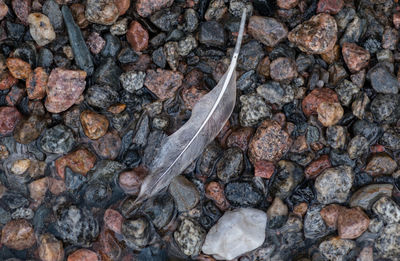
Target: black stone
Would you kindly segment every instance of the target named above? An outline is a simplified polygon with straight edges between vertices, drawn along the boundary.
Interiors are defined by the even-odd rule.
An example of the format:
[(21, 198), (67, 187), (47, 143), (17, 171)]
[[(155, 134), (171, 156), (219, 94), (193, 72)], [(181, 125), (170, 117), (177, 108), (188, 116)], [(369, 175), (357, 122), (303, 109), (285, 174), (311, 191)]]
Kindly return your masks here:
[(201, 24), (199, 31), (199, 42), (208, 46), (222, 46), (224, 45), (226, 41), (226, 37), (225, 33), (224, 28), (221, 24), (216, 21), (209, 21)]
[(119, 89), (120, 85), (119, 82), (119, 78), (122, 73), (121, 69), (120, 69), (112, 58), (106, 58), (106, 59), (100, 62), (100, 64), (96, 69), (94, 73), (93, 77), (96, 83), (108, 85)]
[(226, 185), (225, 190), (225, 195), (227, 199), (233, 206), (248, 207), (253, 207), (257, 205), (261, 202), (262, 198), (261, 192), (257, 190), (253, 184), (248, 182), (233, 182)]
[(101, 52), (101, 55), (105, 57), (114, 57), (117, 55), (121, 48), (121, 43), (118, 37), (115, 36), (111, 34), (107, 34), (104, 37), (104, 41), (105, 39), (106, 43), (104, 47)]

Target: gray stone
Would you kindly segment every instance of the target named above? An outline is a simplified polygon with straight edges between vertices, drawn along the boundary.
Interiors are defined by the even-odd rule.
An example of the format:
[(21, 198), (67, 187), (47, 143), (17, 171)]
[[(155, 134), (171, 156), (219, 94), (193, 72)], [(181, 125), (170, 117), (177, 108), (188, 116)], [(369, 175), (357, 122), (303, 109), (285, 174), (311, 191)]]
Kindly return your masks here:
[(182, 221), (179, 227), (174, 233), (174, 238), (179, 247), (184, 254), (190, 256), (195, 256), (199, 254), (203, 241), (205, 237), (205, 231), (198, 223), (186, 218), (182, 220)]
[(320, 238), (330, 233), (330, 231), (326, 225), (320, 214), (322, 207), (321, 205), (313, 205), (308, 208), (308, 209), (306, 214), (304, 218), (304, 234), (305, 238), (311, 238), (309, 239)]
[(129, 92), (132, 93), (142, 88), (144, 84), (144, 82), (146, 75), (144, 72), (128, 71), (130, 72), (122, 73), (119, 78), (121, 82), (124, 89)]
[(240, 99), (242, 106), (241, 110), (239, 114), (240, 124), (245, 127), (250, 127), (255, 126), (263, 120), (272, 116), (271, 109), (259, 95), (253, 94), (249, 94), (247, 95), (241, 95)]
[(400, 222), (400, 208), (391, 198), (387, 197), (382, 197), (374, 203), (372, 207), (372, 210), (379, 218), (385, 222), (385, 224), (398, 223)]
[(199, 193), (195, 185), (183, 176), (179, 175), (171, 183), (169, 187), (169, 191), (173, 198), (176, 204), (178, 210), (182, 212), (191, 210), (197, 205), (200, 199)]
[(56, 31), (58, 31), (62, 30), (64, 26), (63, 21), (63, 17), (61, 12), (58, 3), (52, 0), (48, 0), (43, 4), (42, 9), (42, 11), (49, 19), (53, 27)]
[(354, 247), (355, 249), (356, 244), (355, 242), (351, 240), (341, 239), (337, 237), (333, 237), (329, 239), (324, 241), (319, 245), (319, 249), (321, 253), (327, 260), (336, 261), (342, 261), (346, 260), (347, 255)]
[(257, 93), (261, 96), (268, 102), (272, 104), (282, 105), (289, 102), (293, 101), (294, 97), (294, 90), (292, 86), (291, 85), (281, 84), (279, 82), (271, 81), (265, 84), (261, 85), (257, 88)]
[(199, 42), (208, 46), (222, 46), (225, 44), (226, 38), (224, 29), (222, 25), (216, 21), (209, 21), (201, 24), (199, 31)]
[(360, 207), (366, 210), (368, 210), (377, 199), (383, 196), (391, 197), (392, 195), (393, 185), (391, 184), (372, 184), (363, 187), (358, 190), (354, 193), (350, 199), (349, 203), (350, 207)]
[(391, 260), (397, 260), (400, 255), (400, 224), (390, 224), (381, 229), (377, 239), (375, 241), (375, 247), (381, 255), (382, 257), (389, 258), (394, 258)]
[(243, 162), (243, 158), (244, 158), (242, 150), (236, 147), (232, 148), (229, 148), (225, 150), (223, 155), (218, 162), (216, 167), (217, 173), (217, 177), (221, 180), (226, 183), (234, 179), (239, 177), (239, 176), (243, 170), (244, 165)]
[(75, 141), (73, 133), (69, 128), (65, 126), (60, 124), (46, 130), (43, 136), (40, 141), (41, 147), (43, 150), (49, 153), (60, 154), (64, 154), (72, 150), (73, 146), (75, 145)]
[(317, 194), (317, 199), (320, 203), (324, 204), (337, 203), (344, 203), (347, 199), (354, 180), (354, 174), (351, 167), (344, 165), (333, 168), (330, 168), (323, 171), (316, 179), (315, 183), (315, 187)]
[(388, 71), (386, 67), (379, 64), (370, 69), (367, 75), (368, 79), (369, 79), (374, 90), (379, 93), (388, 94), (396, 94), (398, 93), (400, 88), (400, 84), (396, 77), (390, 72)]

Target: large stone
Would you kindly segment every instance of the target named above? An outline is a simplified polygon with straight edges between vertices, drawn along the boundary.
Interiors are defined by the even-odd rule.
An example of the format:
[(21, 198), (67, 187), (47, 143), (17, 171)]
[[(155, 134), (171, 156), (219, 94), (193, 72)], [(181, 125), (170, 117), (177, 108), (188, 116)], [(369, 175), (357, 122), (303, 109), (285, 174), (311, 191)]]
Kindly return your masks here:
[(32, 247), (36, 242), (36, 240), (34, 232), (33, 227), (27, 220), (23, 219), (19, 219), (15, 220), (11, 220), (2, 228), (1, 243), (10, 248), (20, 250), (26, 249)]
[(48, 17), (40, 13), (31, 13), (28, 17), (28, 21), (30, 28), (30, 33), (32, 37), (39, 46), (43, 46), (53, 41), (56, 37), (56, 35), (52, 25)]
[(277, 20), (275, 18), (265, 17), (256, 16), (252, 16), (249, 20), (248, 27), (248, 33), (251, 35), (257, 40), (269, 47), (274, 47), (278, 43), (285, 39), (287, 37), (288, 31), (285, 25), (281, 23)]
[(72, 106), (79, 98), (83, 92), (85, 88), (86, 83), (85, 79), (87, 74), (85, 71), (75, 70), (69, 70), (60, 68), (56, 68), (51, 71), (48, 81), (47, 96), (45, 103), (45, 106), (48, 111), (54, 113), (58, 113), (66, 110)]
[(395, 223), (399, 223), (400, 221), (400, 207), (390, 198), (386, 196), (382, 197), (373, 204), (372, 209), (375, 214), (383, 221), (387, 224)]
[(291, 31), (288, 35), (288, 39), (299, 47), (302, 51), (314, 54), (320, 54), (325, 53), (333, 49), (337, 39), (337, 26), (336, 22), (334, 18), (328, 14), (319, 14), (314, 16), (309, 20), (299, 25)]
[(88, 0), (86, 4), (85, 16), (88, 21), (94, 23), (96, 23), (104, 25), (111, 25), (116, 21), (119, 16), (119, 10), (117, 6), (113, 0)]
[(375, 247), (382, 256), (382, 257), (389, 258), (393, 258), (390, 260), (397, 260), (400, 255), (400, 224), (396, 223), (398, 224), (390, 224), (381, 229), (378, 236), (375, 241)]
[(205, 233), (204, 229), (196, 222), (189, 219), (183, 219), (179, 227), (174, 233), (174, 238), (183, 253), (189, 256), (194, 256), (198, 255), (200, 251), (201, 245), (204, 239)]
[(211, 255), (218, 260), (230, 260), (235, 258), (262, 245), (265, 238), (265, 232), (267, 220), (267, 216), (265, 212), (256, 209), (248, 208), (240, 208), (233, 211), (227, 211), (210, 230), (207, 235), (203, 245), (202, 250), (205, 254)]

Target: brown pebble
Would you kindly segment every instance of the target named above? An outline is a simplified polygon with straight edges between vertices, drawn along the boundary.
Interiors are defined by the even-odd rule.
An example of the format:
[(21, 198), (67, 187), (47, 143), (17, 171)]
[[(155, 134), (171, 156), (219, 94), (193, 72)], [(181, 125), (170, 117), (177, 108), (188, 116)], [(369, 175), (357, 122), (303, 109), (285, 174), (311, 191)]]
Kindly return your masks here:
[(304, 98), (302, 102), (302, 107), (303, 111), (306, 116), (309, 116), (313, 114), (317, 114), (317, 109), (320, 103), (325, 102), (331, 102), (329, 103), (339, 102), (338, 97), (335, 91), (332, 90), (327, 88), (319, 88), (315, 89)]
[(257, 16), (250, 17), (247, 29), (248, 29), (248, 32), (251, 36), (265, 45), (269, 47), (273, 47), (283, 40), (287, 37), (288, 33), (287, 27), (282, 23), (274, 18)]
[(250, 143), (249, 148), (249, 154), (250, 160), (254, 163), (261, 160), (269, 161), (274, 162), (279, 160), (289, 149), (291, 145), (292, 141), (287, 132), (275, 121), (269, 120), (264, 120), (258, 128)]
[(114, 0), (115, 3), (119, 11), (119, 15), (121, 16), (125, 14), (129, 8), (130, 6), (130, 0)]
[(59, 240), (54, 237), (54, 235), (50, 234), (44, 234), (39, 237), (39, 246), (38, 250), (41, 261), (63, 261), (64, 259), (64, 251), (62, 241)]
[(400, 27), (400, 12), (397, 12), (393, 14), (393, 23), (396, 29), (399, 29)]
[(339, 237), (343, 239), (353, 239), (357, 238), (367, 230), (369, 225), (370, 221), (367, 215), (359, 208), (350, 208), (352, 209), (345, 208), (341, 208), (339, 212), (338, 219), (337, 218), (338, 233)]
[(100, 138), (106, 134), (109, 126), (109, 122), (106, 116), (102, 115), (90, 110), (86, 110), (81, 113), (80, 118), (80, 119), (82, 126), (84, 132), (87, 137), (93, 140), (99, 139)]
[(335, 204), (331, 204), (321, 209), (320, 214), (326, 225), (335, 229), (336, 229), (337, 225), (338, 216), (340, 211), (343, 207), (339, 205)]
[(79, 173), (83, 175), (87, 175), (85, 174), (95, 166), (96, 158), (94, 154), (86, 149), (79, 149), (77, 150), (57, 159), (55, 162), (55, 166), (58, 174), (64, 180), (65, 172), (65, 167), (69, 167), (73, 172)]
[(92, 143), (92, 146), (97, 155), (98, 155), (104, 159), (114, 160), (118, 155), (120, 151), (121, 147), (122, 144), (121, 139), (116, 131), (111, 131), (113, 132), (108, 132), (103, 136)]
[(28, 186), (28, 187), (30, 193), (30, 197), (34, 200), (41, 203), (44, 198), (47, 191), (48, 185), (48, 178), (46, 177), (43, 178), (39, 179), (31, 182)]
[(277, 59), (276, 59), (271, 62), (270, 69), (270, 75), (273, 80), (277, 81), (290, 80), (291, 80), (298, 76), (296, 63), (293, 59), (285, 57), (281, 57)]
[(243, 152), (247, 151), (250, 140), (254, 133), (254, 129), (250, 127), (242, 127), (240, 128), (232, 131), (230, 135), (228, 136), (226, 144), (229, 147), (239, 147)]
[(16, 107), (5, 106), (7, 107), (0, 107), (0, 134), (3, 135), (7, 135), (12, 133), (15, 127), (20, 120), (21, 120), (22, 116), (19, 112)]
[(170, 6), (173, 4), (174, 0), (138, 0), (136, 3), (136, 9), (138, 14), (143, 17), (146, 17), (157, 11)]
[(113, 104), (115, 105), (111, 105), (107, 110), (107, 111), (112, 113), (114, 114), (118, 114), (122, 112), (126, 109), (126, 104)]
[(322, 124), (323, 126), (327, 127), (332, 126), (339, 122), (342, 117), (343, 117), (344, 111), (340, 103), (334, 102), (336, 103), (325, 102), (323, 102), (318, 105), (317, 111), (318, 115), (318, 119)]
[(321, 53), (321, 58), (326, 62), (329, 64), (333, 64), (335, 61), (339, 60), (340, 56), (340, 47), (339, 45), (335, 45), (332, 49), (322, 54)]
[(319, 0), (317, 7), (317, 13), (325, 13), (336, 14), (342, 9), (344, 5), (344, 1), (342, 0)]
[(391, 174), (396, 170), (398, 165), (397, 165), (396, 161), (391, 158), (388, 154), (384, 153), (377, 153), (370, 159), (366, 166), (364, 171), (372, 176), (386, 175), (390, 175)]
[(310, 179), (315, 178), (324, 170), (331, 167), (331, 164), (328, 155), (322, 155), (317, 159), (312, 162), (306, 167), (304, 172), (305, 176), (305, 177)]
[(160, 100), (165, 100), (174, 96), (178, 88), (182, 85), (183, 75), (182, 73), (169, 70), (164, 70), (159, 68), (156, 70), (148, 70), (147, 73), (144, 84), (150, 91), (157, 95)]
[(71, 12), (75, 21), (80, 28), (85, 28), (89, 25), (89, 21), (86, 19), (85, 14), (85, 7), (84, 5), (79, 3), (75, 3), (70, 6)]
[(89, 22), (104, 25), (111, 25), (117, 20), (119, 16), (119, 12), (120, 12), (115, 3), (114, 0), (88, 0), (86, 1), (85, 12), (85, 16), (86, 18)]
[(139, 22), (135, 21), (132, 21), (126, 34), (126, 36), (127, 40), (133, 49), (137, 52), (139, 52), (147, 49), (148, 45), (149, 37), (147, 30), (143, 28), (143, 27)]
[(5, 90), (10, 88), (14, 85), (18, 83), (18, 79), (14, 78), (8, 71), (3, 71), (0, 75), (0, 90)]
[(27, 220), (23, 219), (18, 219), (16, 220), (12, 220), (7, 223), (2, 229), (1, 242), (3, 244), (9, 248), (17, 250), (23, 250), (32, 247), (36, 242), (34, 230), (31, 224)]
[(12, 8), (15, 14), (18, 18), (24, 25), (28, 25), (28, 16), (31, 10), (31, 0), (12, 0), (11, 2)]
[(97, 54), (101, 52), (101, 51), (104, 47), (106, 43), (104, 39), (96, 32), (92, 32), (87, 39), (87, 41), (86, 42), (88, 47), (93, 54)]
[(49, 191), (54, 195), (59, 195), (65, 191), (66, 191), (66, 186), (64, 180), (57, 179), (52, 177), (49, 177), (49, 181), (48, 179), (49, 185)]
[(124, 218), (123, 217), (118, 211), (111, 209), (107, 209), (104, 214), (104, 215), (103, 219), (106, 226), (106, 227), (115, 232), (119, 234), (121, 234), (121, 230), (122, 224)]
[(34, 69), (34, 70), (28, 77), (26, 81), (26, 88), (27, 94), (29, 99), (41, 99), (45, 97), (46, 91), (47, 86), (48, 76), (45, 70), (41, 67), (38, 67)]
[(7, 5), (4, 2), (4, 0), (0, 0), (0, 20), (1, 20), (7, 15), (8, 11), (9, 10)]
[(97, 254), (94, 252), (88, 249), (80, 249), (78, 250), (77, 250), (68, 256), (67, 261), (97, 261), (99, 260)]
[(19, 58), (7, 58), (6, 65), (7, 63), (7, 67), (14, 78), (19, 79), (26, 79), (31, 73), (32, 72), (30, 64), (26, 62)]
[(24, 89), (17, 86), (13, 86), (6, 96), (6, 101), (7, 105), (12, 106), (18, 105), (22, 100), (25, 95), (25, 93)]
[(277, 5), (279, 8), (286, 9), (288, 10), (293, 8), (296, 7), (299, 1), (297, 0), (277, 0)]
[(206, 94), (207, 94), (207, 91), (198, 89), (194, 86), (191, 87), (183, 89), (181, 95), (185, 105), (187, 109), (192, 110), (196, 103)]
[(294, 214), (299, 216), (302, 217), (306, 214), (308, 207), (307, 203), (303, 202), (301, 203), (297, 204), (299, 205), (294, 206), (293, 211)]
[(325, 53), (331, 50), (334, 46), (336, 42), (337, 38), (337, 26), (336, 22), (334, 18), (328, 14), (323, 13), (314, 16), (310, 19), (294, 28), (288, 35), (288, 39), (295, 44), (301, 50), (308, 53), (315, 54), (320, 54)]
[(15, 128), (13, 138), (19, 143), (23, 144), (27, 144), (32, 142), (37, 139), (45, 128), (46, 126), (46, 122), (40, 117), (36, 115), (32, 115), (27, 118), (23, 120), (20, 121)]
[(218, 182), (212, 181), (205, 186), (205, 193), (206, 197), (212, 200), (213, 200), (216, 205), (220, 210), (224, 211), (229, 208), (229, 203), (225, 198), (223, 186), (219, 183)]
[(254, 176), (259, 177), (265, 178), (267, 179), (271, 178), (275, 170), (275, 167), (273, 163), (266, 161), (257, 161), (254, 165)]
[(267, 78), (270, 76), (270, 61), (268, 57), (269, 56), (266, 56), (260, 61), (258, 65), (257, 70), (260, 75), (262, 75)]
[(347, 66), (352, 73), (358, 72), (359, 71), (369, 65), (368, 64), (370, 59), (370, 55), (368, 51), (354, 43), (344, 43), (342, 46), (342, 52), (343, 58), (346, 63)]

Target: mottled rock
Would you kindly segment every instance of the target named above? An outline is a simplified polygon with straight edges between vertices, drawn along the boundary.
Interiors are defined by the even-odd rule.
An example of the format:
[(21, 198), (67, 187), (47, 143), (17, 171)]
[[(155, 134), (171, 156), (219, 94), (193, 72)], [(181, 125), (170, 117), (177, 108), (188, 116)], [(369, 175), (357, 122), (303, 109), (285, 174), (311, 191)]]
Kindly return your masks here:
[(106, 109), (118, 101), (119, 93), (111, 87), (107, 85), (93, 85), (88, 88), (88, 89), (86, 93), (86, 97), (85, 97), (88, 104), (96, 108), (99, 108)]
[(170, 98), (174, 96), (177, 90), (182, 84), (183, 77), (182, 73), (168, 70), (156, 69), (158, 70), (148, 70), (144, 84), (149, 90), (156, 94), (159, 99), (164, 100)]
[(7, 107), (0, 107), (0, 134), (2, 135), (6, 135), (11, 134), (14, 130), (15, 127), (22, 117), (22, 116), (17, 109), (18, 108), (12, 107)]
[(12, 8), (15, 14), (18, 18), (24, 25), (28, 25), (28, 16), (31, 10), (31, 0), (12, 0), (11, 3)]
[(128, 30), (126, 34), (127, 39), (132, 48), (137, 52), (143, 51), (143, 50), (147, 49), (148, 45), (149, 37), (147, 30), (143, 28), (143, 27), (139, 22), (135, 21), (132, 21), (130, 25)]
[(240, 96), (240, 101), (242, 105), (241, 110), (239, 114), (239, 118), (241, 126), (248, 127), (254, 126), (266, 118), (270, 118), (272, 116), (271, 109), (259, 95), (253, 94), (244, 95)]
[(396, 223), (400, 222), (400, 209), (399, 205), (390, 198), (391, 197), (383, 196), (373, 204), (372, 209), (373, 212), (386, 224)]
[(336, 14), (342, 9), (344, 5), (344, 1), (342, 0), (321, 0), (318, 2), (317, 9), (317, 13), (325, 13)]
[(88, 21), (94, 23), (96, 23), (104, 25), (110, 25), (114, 23), (117, 19), (119, 16), (119, 10), (117, 6), (114, 1), (106, 0), (88, 0), (86, 4), (85, 16)]
[(5, 4), (3, 0), (1, 1), (0, 2), (0, 20), (2, 20), (7, 14), (9, 9), (7, 5)]
[(222, 46), (225, 44), (226, 38), (223, 25), (219, 23), (216, 21), (208, 21), (201, 24), (199, 32), (199, 42), (208, 46)]
[(297, 72), (297, 67), (295, 62), (293, 59), (284, 57), (279, 57), (281, 58), (276, 59), (271, 62), (270, 69), (270, 75), (273, 80), (278, 81), (291, 80), (297, 77), (298, 73)]
[(140, 187), (147, 174), (147, 170), (141, 167), (137, 167), (131, 170), (125, 171), (119, 174), (118, 182), (119, 186), (123, 189), (126, 194), (133, 195), (138, 195), (139, 191), (140, 191)]
[(304, 98), (302, 102), (302, 109), (306, 116), (310, 116), (312, 114), (317, 114), (317, 110), (319, 105), (323, 102), (333, 103), (338, 102), (339, 102), (337, 94), (333, 90), (326, 88), (319, 88), (315, 89)]
[(292, 141), (287, 132), (275, 121), (265, 120), (261, 124), (258, 128), (250, 143), (249, 148), (249, 153), (250, 159), (254, 162), (261, 160), (272, 161), (276, 161), (280, 159), (289, 149)]
[(33, 71), (28, 77), (26, 81), (26, 91), (29, 99), (41, 99), (45, 97), (48, 78), (48, 76), (45, 70), (41, 67), (36, 67)]
[(384, 65), (379, 64), (368, 71), (367, 77), (370, 81), (373, 88), (373, 89), (379, 93), (388, 94), (396, 94), (399, 92), (400, 88), (400, 84), (398, 80)]
[(393, 173), (397, 168), (397, 164), (388, 154), (384, 153), (381, 153), (374, 155), (365, 168), (365, 172), (373, 176), (385, 175), (389, 175)]
[(223, 186), (219, 183), (213, 181), (213, 182), (208, 183), (205, 187), (205, 196), (210, 199), (214, 201), (218, 208), (222, 210), (226, 210), (229, 206), (229, 204), (225, 197), (224, 192)]
[(312, 162), (305, 168), (304, 173), (306, 178), (313, 178), (317, 177), (320, 173), (326, 169), (331, 167), (331, 164), (328, 155), (322, 155), (322, 156)]
[(5, 90), (10, 88), (16, 84), (17, 84), (18, 80), (19, 79), (14, 78), (8, 71), (3, 71), (0, 75), (0, 90)]
[(199, 254), (205, 235), (205, 232), (201, 226), (195, 222), (189, 219), (184, 218), (178, 228), (174, 233), (174, 238), (181, 250), (185, 255), (191, 256), (195, 256)]
[(237, 148), (228, 148), (224, 153), (221, 158), (218, 162), (216, 166), (217, 176), (219, 179), (226, 183), (236, 178), (238, 178), (241, 173), (243, 169), (243, 159), (244, 157), (241, 149)]
[(340, 238), (345, 239), (353, 239), (357, 238), (363, 234), (368, 228), (370, 220), (366, 214), (362, 210), (358, 208), (353, 208), (349, 209), (344, 207), (340, 209), (337, 221), (338, 229), (338, 234)]
[(27, 118), (23, 120), (20, 121), (17, 125), (14, 131), (14, 138), (17, 142), (22, 144), (26, 144), (30, 143), (38, 138), (46, 126), (46, 122), (43, 119), (36, 115), (32, 115)]
[(51, 234), (44, 234), (39, 237), (39, 247), (38, 249), (39, 253), (39, 257), (40, 257), (42, 261), (63, 261), (64, 259), (64, 250), (62, 242), (58, 240)]
[(144, 72), (129, 71), (120, 75), (120, 80), (124, 89), (129, 92), (133, 93), (143, 87), (146, 75)]
[(342, 46), (342, 50), (343, 58), (346, 63), (347, 67), (349, 68), (350, 72), (354, 73), (359, 71), (369, 65), (368, 64), (370, 59), (370, 55), (368, 51), (354, 43), (344, 43)]
[(206, 237), (202, 250), (206, 254), (211, 255), (218, 260), (230, 260), (239, 256), (260, 246), (264, 242), (265, 236), (265, 231), (267, 220), (267, 215), (260, 210), (248, 208), (242, 208), (232, 211), (228, 211), (219, 219), (217, 224), (211, 228)]
[(241, 46), (241, 51), (238, 58), (238, 67), (246, 71), (250, 70), (254, 70), (258, 67), (257, 66), (261, 60), (264, 56), (264, 52), (262, 46), (258, 41), (253, 40)]
[(157, 11), (170, 6), (172, 5), (174, 1), (172, 0), (140, 0), (136, 2), (136, 9), (139, 15), (143, 17), (146, 17)]
[(344, 259), (347, 255), (356, 245), (352, 240), (342, 239), (341, 239), (337, 237), (333, 237), (324, 241), (319, 245), (319, 249), (321, 253), (327, 260), (338, 261), (344, 260)]
[(302, 51), (314, 54), (319, 54), (324, 53), (331, 50), (334, 46), (337, 39), (337, 26), (336, 22), (334, 18), (328, 14), (318, 14), (307, 21), (299, 25), (291, 31), (290, 31), (288, 35), (288, 39), (299, 47)]
[(42, 9), (43, 14), (47, 16), (49, 19), (53, 27), (56, 31), (61, 31), (64, 27), (62, 14), (59, 5), (56, 1), (52, 0), (48, 0), (44, 2)]
[(332, 126), (327, 128), (326, 133), (326, 137), (328, 145), (335, 149), (341, 149), (345, 147), (346, 143), (346, 137), (347, 133), (346, 129), (342, 126), (338, 125), (334, 126)]
[(99, 260), (98, 255), (94, 252), (88, 249), (78, 249), (69, 255), (67, 261), (97, 261)]
[(56, 35), (52, 25), (48, 17), (40, 13), (31, 13), (28, 17), (28, 21), (30, 29), (30, 33), (32, 37), (39, 46), (43, 46), (53, 41), (56, 37)]
[(97, 54), (101, 52), (101, 51), (104, 47), (106, 43), (104, 39), (96, 32), (92, 32), (87, 39), (86, 43), (89, 49), (93, 54)]
[(260, 203), (262, 199), (261, 193), (252, 183), (248, 182), (242, 182), (238, 181), (236, 182), (232, 182), (227, 184), (225, 188), (225, 195), (230, 204), (234, 206), (249, 207), (254, 207)]
[(300, 184), (304, 177), (303, 169), (297, 164), (287, 160), (280, 160), (277, 165), (277, 172), (272, 178), (270, 185), (270, 194), (275, 197), (278, 197), (282, 199), (285, 199), (292, 194), (296, 186)]
[(339, 122), (342, 117), (343, 117), (344, 111), (342, 107), (339, 103), (333, 103), (323, 102), (318, 105), (317, 111), (318, 115), (318, 120), (321, 122), (323, 126), (327, 127), (332, 126)]
[(325, 223), (320, 213), (322, 207), (317, 205), (313, 205), (308, 208), (308, 209), (306, 214), (304, 218), (304, 234), (305, 238), (309, 238), (312, 239), (316, 238), (320, 238), (326, 235), (330, 232), (325, 224)]
[(73, 146), (75, 145), (75, 141), (73, 133), (70, 129), (63, 125), (60, 124), (45, 130), (44, 134), (40, 141), (41, 148), (45, 151), (49, 153), (64, 154), (72, 150)]
[(276, 197), (273, 201), (271, 205), (269, 207), (267, 211), (268, 223), (268, 228), (274, 229), (282, 227), (286, 221), (287, 220), (288, 208), (284, 203), (279, 197)]
[(92, 146), (94, 150), (97, 154), (98, 155), (104, 159), (108, 159), (112, 160), (116, 158), (119, 154), (122, 144), (122, 143), (121, 139), (116, 131), (111, 131), (113, 132), (108, 132), (103, 136), (92, 143)]
[(315, 187), (317, 194), (317, 198), (319, 202), (324, 204), (335, 203), (342, 203), (346, 201), (353, 183), (354, 178), (354, 174), (351, 167), (343, 165), (334, 168), (330, 168), (323, 171), (316, 179), (315, 183)]
[(106, 226), (111, 230), (119, 234), (121, 234), (122, 223), (123, 221), (123, 217), (118, 211), (111, 209), (107, 209), (104, 214), (104, 215), (103, 219)]
[(85, 176), (87, 172), (93, 168), (95, 163), (96, 159), (95, 155), (86, 149), (79, 149), (77, 150), (57, 159), (55, 165), (58, 174), (63, 180), (65, 177), (65, 167), (69, 167), (73, 172), (79, 173)]
[(29, 222), (24, 219), (19, 219), (15, 220), (11, 220), (2, 228), (1, 243), (10, 248), (17, 250), (23, 250), (32, 247), (36, 242), (36, 240), (34, 232), (33, 227)]
[(32, 70), (30, 64), (19, 58), (7, 58), (6, 63), (8, 69), (12, 76), (17, 79), (26, 79), (31, 74)]
[[(299, 2), (298, 0), (277, 0), (277, 2), (276, 3), (278, 7), (282, 9), (286, 9), (288, 10), (293, 8), (297, 6)], [(267, 0), (266, 2), (268, 2)]]
[(85, 88), (86, 83), (85, 79), (87, 75), (85, 71), (75, 70), (69, 70), (60, 68), (56, 68), (51, 71), (48, 81), (48, 88), (46, 89), (47, 95), (45, 106), (48, 111), (54, 113), (58, 113), (66, 110), (72, 106), (79, 98), (83, 92)]
[(365, 137), (358, 135), (354, 137), (353, 137), (351, 141), (349, 142), (347, 150), (348, 153), (350, 158), (353, 159), (354, 159), (358, 158), (367, 153), (369, 149), (369, 145), (368, 141)]
[(253, 16), (249, 18), (248, 28), (248, 32), (251, 36), (265, 45), (269, 47), (273, 47), (287, 37), (288, 31), (285, 25), (273, 18), (267, 17)]
[(339, 213), (343, 207), (339, 205), (335, 204), (331, 204), (321, 209), (320, 214), (326, 225), (332, 228), (336, 229), (337, 227), (337, 222), (339, 214)]
[(91, 139), (94, 140), (98, 139), (105, 135), (107, 131), (109, 126), (109, 122), (106, 116), (97, 113), (93, 111), (87, 110), (86, 110), (81, 113), (80, 118), (82, 126), (83, 129), (86, 136)]
[(395, 121), (400, 114), (400, 95), (398, 94), (378, 94), (373, 100), (370, 105), (370, 110), (372, 113), (376, 121), (382, 123), (391, 123)]
[(394, 258), (394, 261), (400, 254), (400, 250), (399, 246), (400, 238), (400, 224), (390, 224), (381, 229), (381, 230), (376, 240), (375, 241), (375, 247), (382, 256), (388, 258)]

